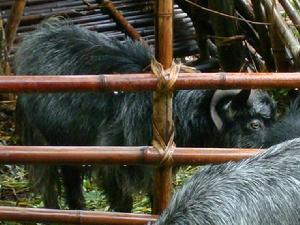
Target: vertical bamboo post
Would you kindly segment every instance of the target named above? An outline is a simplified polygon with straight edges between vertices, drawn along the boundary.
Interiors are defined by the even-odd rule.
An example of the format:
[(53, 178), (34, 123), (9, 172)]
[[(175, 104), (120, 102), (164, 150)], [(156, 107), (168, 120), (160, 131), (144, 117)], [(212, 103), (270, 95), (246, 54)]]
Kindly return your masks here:
[(170, 67), (172, 63), (173, 55), (173, 0), (164, 0), (162, 1), (156, 0), (155, 11), (155, 34), (156, 52), (155, 50), (157, 60), (163, 65), (165, 69)]
[[(170, 68), (172, 63), (173, 55), (173, 0), (155, 0), (155, 29), (156, 57), (159, 62), (163, 65), (164, 69)], [(172, 115), (172, 99), (173, 95), (172, 93), (155, 91), (153, 94), (153, 123), (165, 143), (168, 143), (171, 136), (173, 122)], [(153, 193), (154, 195), (152, 212), (159, 215), (167, 205), (169, 201), (172, 185), (172, 167), (162, 165), (155, 170), (154, 181), (154, 189)], [(158, 135), (153, 132), (153, 141), (158, 141), (159, 139)]]
[(6, 39), (7, 47), (8, 53), (12, 47), (17, 31), (19, 25), (23, 14), (26, 2), (26, 0), (15, 0), (13, 5), (11, 9), (10, 15), (6, 28)]

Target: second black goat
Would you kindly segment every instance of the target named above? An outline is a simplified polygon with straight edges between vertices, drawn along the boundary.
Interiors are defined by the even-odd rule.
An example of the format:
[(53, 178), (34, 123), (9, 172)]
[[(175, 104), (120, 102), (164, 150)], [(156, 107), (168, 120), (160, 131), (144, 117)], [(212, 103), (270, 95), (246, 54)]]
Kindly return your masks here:
[(274, 123), (270, 126), (265, 129), (261, 129), (260, 131), (246, 135), (242, 139), (241, 143), (241, 147), (248, 148), (266, 148), (279, 143), (296, 138), (300, 137), (300, 96), (298, 96), (290, 105), (284, 114)]

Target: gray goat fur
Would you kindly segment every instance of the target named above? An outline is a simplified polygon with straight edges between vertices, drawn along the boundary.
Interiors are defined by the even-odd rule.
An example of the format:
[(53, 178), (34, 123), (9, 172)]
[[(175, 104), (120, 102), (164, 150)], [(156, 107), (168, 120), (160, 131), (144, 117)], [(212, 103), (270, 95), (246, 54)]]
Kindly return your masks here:
[[(113, 145), (142, 146), (151, 144), (152, 130), (151, 116), (152, 112), (151, 92), (128, 93), (124, 92), (93, 92), (75, 93), (45, 93), (23, 94), (19, 95), (17, 103), (17, 119), (20, 132), (23, 143), (27, 145), (98, 145), (109, 146)], [(48, 74), (55, 75), (59, 74), (66, 75), (121, 73), (134, 73), (143, 71), (149, 65), (152, 57), (151, 51), (140, 43), (128, 39), (122, 42), (94, 32), (72, 25), (65, 21), (52, 20), (41, 25), (24, 39), (15, 56), (15, 68), (16, 74), (40, 75)], [(237, 94), (220, 100), (220, 104), (216, 105), (216, 110), (220, 115), (223, 125), (221, 130), (217, 129), (212, 118), (210, 108), (211, 101), (216, 92), (212, 90), (184, 90), (175, 92), (174, 101), (174, 117), (176, 128), (176, 140), (177, 146), (221, 146), (225, 145), (238, 146), (242, 135), (257, 131), (248, 127), (252, 120), (261, 120), (263, 125), (260, 129), (270, 125), (274, 121), (276, 106), (274, 102), (264, 91), (256, 90), (248, 91), (248, 96)], [(128, 166), (102, 166), (100, 180), (103, 186), (111, 208), (117, 211), (130, 211), (132, 207), (132, 193), (142, 190), (150, 190), (152, 173), (148, 167)], [(44, 196), (45, 207), (59, 208), (57, 201), (59, 182), (58, 175), (62, 174), (68, 206), (72, 209), (80, 209), (85, 207), (81, 184), (81, 168), (72, 166), (41, 166), (32, 167), (31, 172), (36, 187)]]
[(175, 193), (169, 205), (155, 224), (156, 225), (261, 225), (300, 225), (300, 137), (274, 146), (252, 158), (236, 162), (208, 166), (200, 170)]

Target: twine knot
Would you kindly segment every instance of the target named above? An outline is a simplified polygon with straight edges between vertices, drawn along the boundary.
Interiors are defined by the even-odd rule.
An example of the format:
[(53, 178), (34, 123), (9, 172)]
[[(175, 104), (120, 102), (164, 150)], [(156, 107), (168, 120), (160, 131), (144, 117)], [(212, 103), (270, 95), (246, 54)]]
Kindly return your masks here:
[(174, 85), (178, 77), (179, 71), (180, 73), (181, 64), (176, 64), (173, 60), (171, 67), (168, 69), (164, 70), (163, 66), (155, 59), (153, 58), (151, 62), (151, 68), (153, 73), (158, 79), (157, 91), (162, 92), (172, 92), (173, 88)]
[[(151, 63), (151, 69), (154, 74), (158, 79), (157, 90), (155, 91), (161, 95), (172, 95), (173, 87), (175, 83), (178, 76), (180, 70), (181, 64), (176, 64), (173, 60), (171, 67), (165, 71), (161, 64), (154, 59), (153, 59)], [(157, 150), (162, 157), (160, 165), (169, 166), (174, 162), (172, 156), (176, 146), (174, 142), (175, 132), (175, 127), (173, 121), (171, 127), (169, 140), (167, 142), (163, 138), (159, 131), (156, 121), (153, 121), (153, 134), (154, 138), (152, 143), (153, 147)]]

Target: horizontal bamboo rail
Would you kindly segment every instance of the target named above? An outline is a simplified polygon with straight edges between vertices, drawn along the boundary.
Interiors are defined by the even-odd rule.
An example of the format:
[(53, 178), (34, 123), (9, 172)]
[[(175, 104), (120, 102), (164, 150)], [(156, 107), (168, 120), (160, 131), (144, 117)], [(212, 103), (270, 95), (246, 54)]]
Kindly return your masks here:
[[(62, 76), (0, 76), (0, 92), (33, 92), (37, 91), (42, 92), (73, 91), (132, 91), (155, 90), (157, 85), (157, 79), (151, 73), (147, 73), (143, 74), (125, 74), (103, 75), (84, 75)], [(181, 73), (178, 77), (173, 89), (216, 89), (253, 88), (289, 88), (300, 87), (300, 73)]]
[[(27, 163), (37, 164), (41, 163), (54, 164), (107, 164), (145, 165), (150, 165), (157, 164), (161, 161), (162, 157), (154, 148), (149, 146), (136, 147), (104, 146), (90, 146), (84, 147), (80, 146), (0, 146), (0, 163), (29, 164)], [(222, 148), (176, 148), (172, 156), (173, 160), (173, 165), (198, 165), (224, 163), (230, 161), (236, 161), (253, 156), (262, 150), (254, 149)]]
[(96, 212), (75, 210), (65, 210), (43, 209), (31, 208), (9, 207), (0, 206), (0, 221), (7, 221), (30, 222), (38, 222), (42, 223), (47, 222), (69, 224), (73, 224), (98, 225), (102, 224), (109, 225), (144, 225), (148, 222), (153, 222), (159, 217), (155, 215), (140, 214), (124, 213)]

